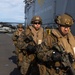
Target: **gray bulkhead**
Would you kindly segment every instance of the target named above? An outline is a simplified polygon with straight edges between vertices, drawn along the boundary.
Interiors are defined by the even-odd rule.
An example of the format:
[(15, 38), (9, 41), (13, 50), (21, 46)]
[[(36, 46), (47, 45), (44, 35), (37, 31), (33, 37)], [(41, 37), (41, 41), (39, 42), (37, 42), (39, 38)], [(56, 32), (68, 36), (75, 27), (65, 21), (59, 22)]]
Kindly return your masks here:
[[(65, 13), (67, 13), (73, 16), (74, 20), (75, 18), (75, 7), (74, 9), (75, 0), (33, 0), (33, 1), (26, 9), (25, 8), (26, 12), (25, 14), (27, 19), (26, 18), (26, 23), (27, 25), (31, 23), (30, 22), (31, 18), (35, 15), (37, 15), (41, 16), (42, 20), (43, 20), (43, 24), (46, 25), (50, 25), (50, 26), (54, 25), (54, 18), (58, 15)], [(73, 24), (72, 28), (72, 32), (75, 36), (74, 30), (75, 26)]]

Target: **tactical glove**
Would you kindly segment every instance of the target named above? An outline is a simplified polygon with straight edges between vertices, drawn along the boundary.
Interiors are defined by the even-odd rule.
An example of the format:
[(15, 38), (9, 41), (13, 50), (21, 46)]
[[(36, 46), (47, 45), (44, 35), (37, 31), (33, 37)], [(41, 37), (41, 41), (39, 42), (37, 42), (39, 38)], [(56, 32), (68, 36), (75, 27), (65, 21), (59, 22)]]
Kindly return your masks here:
[(20, 37), (17, 35), (14, 36), (18, 39)]
[(34, 41), (32, 40), (34, 39), (30, 36), (27, 36), (24, 41), (27, 43)]
[(61, 61), (62, 59), (62, 57), (60, 53), (55, 51), (54, 51), (52, 55), (52, 60), (57, 61)]
[(29, 53), (35, 53), (36, 51), (36, 46), (30, 45), (29, 44), (26, 48), (26, 51)]

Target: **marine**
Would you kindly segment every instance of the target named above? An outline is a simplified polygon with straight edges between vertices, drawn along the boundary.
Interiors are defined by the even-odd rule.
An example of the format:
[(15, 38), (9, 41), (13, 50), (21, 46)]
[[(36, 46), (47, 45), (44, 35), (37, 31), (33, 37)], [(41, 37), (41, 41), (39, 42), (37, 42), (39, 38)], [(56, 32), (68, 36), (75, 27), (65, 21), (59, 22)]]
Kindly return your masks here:
[[(41, 25), (42, 25), (42, 20), (40, 16), (33, 16), (31, 20), (31, 25), (27, 26), (26, 30), (25, 28), (24, 36), (22, 36), (23, 39), (25, 43), (22, 45), (21, 46), (22, 51), (23, 49), (24, 57), (23, 62), (21, 68), (21, 73), (24, 75), (36, 75), (34, 74), (39, 75), (39, 74), (42, 75), (40, 74), (45, 75), (43, 74), (44, 70), (43, 72), (41, 68), (39, 67), (43, 66), (37, 63), (36, 52), (37, 45), (41, 44), (44, 38), (45, 34), (44, 35), (44, 30)], [(40, 69), (42, 72), (41, 74)], [(20, 41), (22, 42), (21, 39)]]
[(74, 71), (75, 73), (75, 39), (72, 33), (71, 34), (71, 29), (70, 29), (73, 24), (74, 24), (72, 16), (68, 15), (70, 14), (63, 13), (65, 14), (62, 14), (56, 17), (55, 19), (56, 25), (57, 23), (58, 28), (52, 29), (49, 36), (48, 35), (40, 46), (39, 48), (38, 46), (37, 55), (38, 59), (44, 62), (45, 62), (45, 66), (49, 69), (49, 74), (47, 75), (75, 75)]
[(23, 56), (22, 52), (18, 47), (18, 40), (19, 40), (21, 35), (24, 31), (24, 28), (22, 24), (18, 24), (17, 26), (17, 30), (13, 33), (12, 39), (15, 46), (16, 50), (14, 51), (17, 57), (17, 63), (18, 69), (21, 65), (23, 60)]

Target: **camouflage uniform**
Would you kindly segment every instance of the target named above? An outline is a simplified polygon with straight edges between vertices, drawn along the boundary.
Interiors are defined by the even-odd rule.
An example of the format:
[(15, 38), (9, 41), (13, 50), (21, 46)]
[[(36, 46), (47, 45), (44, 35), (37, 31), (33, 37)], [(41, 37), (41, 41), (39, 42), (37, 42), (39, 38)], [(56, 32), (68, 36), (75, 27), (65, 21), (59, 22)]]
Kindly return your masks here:
[[(53, 63), (55, 62), (49, 62), (49, 65), (48, 62), (49, 61), (51, 56), (52, 56), (53, 50), (52, 49), (55, 44), (59, 44), (58, 45), (63, 47), (65, 51), (65, 52), (70, 53), (72, 54), (75, 59), (75, 54), (74, 49), (75, 51), (74, 47), (75, 49), (75, 41), (74, 37), (70, 31), (69, 31), (67, 35), (63, 36), (60, 31), (58, 27), (57, 29), (52, 29), (50, 35), (46, 37), (46, 38), (43, 43), (43, 44), (40, 45), (40, 49), (39, 47), (38, 50), (37, 56), (39, 60), (41, 60), (46, 63), (45, 65), (49, 70), (49, 75), (65, 75), (66, 71), (63, 69), (59, 69), (59, 73), (57, 73), (55, 68), (52, 66), (56, 65), (54, 66), (60, 66), (61, 64), (62, 63), (58, 62)], [(68, 14), (65, 14), (58, 16), (56, 20), (55, 20), (58, 25), (63, 26), (61, 25), (65, 26), (68, 26), (69, 27), (73, 24), (73, 20), (72, 20), (71, 16), (67, 15)], [(73, 61), (72, 66), (75, 70), (75, 62), (74, 63)], [(57, 55), (54, 57), (57, 57), (58, 53)]]
[[(31, 21), (31, 23), (32, 25), (29, 26), (25, 30), (24, 36), (22, 36), (23, 40), (25, 41), (25, 44), (24, 45), (22, 45), (21, 49), (23, 49), (23, 52), (24, 52), (24, 61), (23, 61), (23, 64), (22, 63), (21, 72), (23, 75), (28, 75), (31, 74), (31, 75), (35, 75), (36, 74), (36, 75), (39, 75), (39, 70), (40, 70), (40, 64), (38, 65), (36, 60), (36, 54), (33, 52), (31, 53), (31, 52), (28, 52), (28, 50), (26, 50), (28, 45), (35, 46), (37, 48), (36, 45), (41, 44), (44, 37), (44, 31), (42, 27), (39, 28), (39, 29), (37, 29), (34, 27), (34, 24), (40, 24), (41, 25), (42, 24), (42, 19), (39, 16), (34, 16)], [(27, 38), (29, 38), (31, 36), (33, 40), (33, 41), (30, 41), (30, 42), (27, 41)], [(40, 74), (45, 75), (43, 73)], [(39, 70), (38, 70), (38, 67), (39, 67)], [(44, 71), (41, 71), (44, 72)], [(37, 22), (35, 23), (35, 22)], [(38, 26), (39, 26), (39, 25)], [(30, 38), (31, 39), (31, 38)], [(35, 50), (35, 49), (34, 49)], [(43, 69), (42, 70), (43, 70)]]
[[(23, 26), (24, 25), (20, 24), (16, 27), (18, 28), (14, 33), (12, 37), (12, 39), (14, 43), (16, 50), (15, 52), (17, 56), (17, 65), (20, 66), (21, 66), (21, 62), (23, 61), (23, 55), (21, 51), (18, 47), (17, 44), (18, 46), (18, 40), (19, 40), (21, 35), (24, 31)], [(19, 28), (22, 28), (20, 31)]]

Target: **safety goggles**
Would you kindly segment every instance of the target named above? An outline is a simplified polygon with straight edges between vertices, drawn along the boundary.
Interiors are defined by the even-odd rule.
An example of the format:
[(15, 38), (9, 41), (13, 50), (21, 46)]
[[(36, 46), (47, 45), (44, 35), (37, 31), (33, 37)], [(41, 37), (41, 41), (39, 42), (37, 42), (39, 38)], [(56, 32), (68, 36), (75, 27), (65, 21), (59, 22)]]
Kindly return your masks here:
[(41, 24), (40, 20), (39, 22), (35, 22), (32, 24)]
[(70, 26), (68, 25), (59, 25), (63, 27), (64, 27), (68, 28), (66, 27), (71, 27), (71, 24)]

